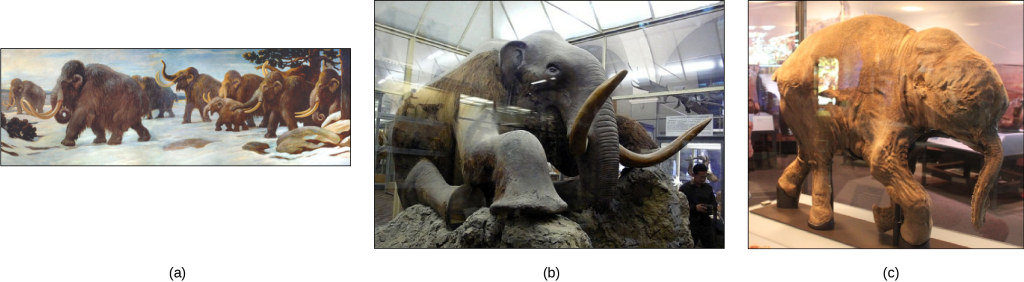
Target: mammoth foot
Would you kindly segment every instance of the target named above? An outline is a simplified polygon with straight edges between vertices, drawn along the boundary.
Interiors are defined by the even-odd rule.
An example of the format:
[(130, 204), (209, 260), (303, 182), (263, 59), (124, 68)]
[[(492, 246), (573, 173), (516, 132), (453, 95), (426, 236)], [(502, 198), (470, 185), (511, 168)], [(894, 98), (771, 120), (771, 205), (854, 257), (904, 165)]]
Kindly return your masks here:
[(901, 236), (899, 239), (898, 248), (905, 249), (930, 249), (930, 240), (926, 240), (924, 243), (917, 245), (913, 245), (908, 242)]
[(116, 140), (112, 139), (107, 142), (107, 145), (119, 145), (121, 144), (121, 140), (119, 139)]
[(834, 217), (828, 221), (824, 223), (820, 224), (816, 224), (812, 223), (809, 220), (808, 225), (809, 227), (816, 230), (833, 230), (835, 225)]
[(273, 132), (269, 132), (263, 136), (266, 138), (276, 138), (279, 136), (275, 135), (277, 134)]
[(894, 218), (895, 220), (894, 208), (891, 206), (883, 208), (876, 205), (872, 205), (872, 209), (874, 217), (874, 221), (880, 234), (890, 230), (894, 229)]
[(218, 127), (215, 128), (215, 131), (222, 131), (222, 128), (218, 126)]
[(786, 194), (778, 185), (776, 190), (777, 196), (777, 207), (787, 209), (794, 209), (798, 208), (799, 198), (799, 193), (796, 197), (792, 197)]
[(76, 142), (73, 140), (68, 140), (66, 139), (62, 141), (61, 144), (65, 146), (72, 147), (76, 145)]
[(99, 144), (107, 142), (106, 138), (104, 137), (98, 137), (93, 140), (93, 144)]

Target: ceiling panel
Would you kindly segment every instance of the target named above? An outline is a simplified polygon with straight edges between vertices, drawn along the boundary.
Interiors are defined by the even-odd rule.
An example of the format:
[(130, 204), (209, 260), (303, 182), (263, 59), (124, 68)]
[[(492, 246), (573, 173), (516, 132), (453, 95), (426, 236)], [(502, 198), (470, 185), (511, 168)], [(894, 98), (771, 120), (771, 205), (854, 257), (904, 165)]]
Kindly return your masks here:
[(417, 25), (427, 6), (428, 1), (411, 1), (407, 2), (387, 1), (374, 1), (374, 21), (397, 29), (411, 33), (415, 32)]
[(596, 33), (596, 25), (588, 26), (583, 21), (572, 16), (550, 4), (544, 3), (547, 10), (547, 13), (556, 31), (566, 39)]
[(643, 20), (652, 18), (651, 9), (648, 2), (632, 1), (611, 1), (603, 2), (593, 1), (592, 4), (598, 18), (600, 28), (605, 30)]
[(502, 1), (503, 4), (519, 37), (522, 38), (539, 31), (546, 30), (552, 30), (552, 26), (542, 7), (541, 2), (537, 1)]
[(481, 43), (492, 38), (492, 16), (491, 9), (492, 1), (483, 1), (476, 15), (469, 26), (464, 37), (457, 47), (471, 51)]
[(479, 1), (454, 2), (444, 1), (432, 1), (419, 28), (419, 35), (452, 45), (456, 45), (469, 23), (470, 19), (473, 15)]

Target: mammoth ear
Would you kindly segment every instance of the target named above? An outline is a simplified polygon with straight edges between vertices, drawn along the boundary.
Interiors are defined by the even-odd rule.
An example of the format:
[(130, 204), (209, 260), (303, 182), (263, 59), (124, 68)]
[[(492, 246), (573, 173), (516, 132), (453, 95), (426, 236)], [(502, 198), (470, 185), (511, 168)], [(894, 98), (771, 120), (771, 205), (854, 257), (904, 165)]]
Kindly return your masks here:
[(189, 78), (187, 79), (187, 83), (191, 84), (194, 78), (194, 75), (190, 74), (189, 73)]
[(502, 78), (502, 83), (505, 85), (510, 85), (515, 81), (518, 69), (525, 63), (525, 53), (527, 46), (523, 41), (511, 41), (502, 48), (499, 55), (499, 66)]
[(240, 79), (234, 79), (232, 82), (232, 87), (237, 87), (240, 83), (241, 82)]
[(330, 86), (330, 92), (332, 92), (332, 93), (336, 91), (340, 84), (341, 83), (337, 80), (339, 79), (332, 79)]
[(81, 75), (77, 74), (73, 77), (73, 78), (71, 82), (75, 89), (80, 89), (83, 83), (83, 79)]
[(283, 87), (282, 83), (279, 81), (275, 81), (274, 86), (273, 86), (276, 91), (281, 91), (281, 90)]

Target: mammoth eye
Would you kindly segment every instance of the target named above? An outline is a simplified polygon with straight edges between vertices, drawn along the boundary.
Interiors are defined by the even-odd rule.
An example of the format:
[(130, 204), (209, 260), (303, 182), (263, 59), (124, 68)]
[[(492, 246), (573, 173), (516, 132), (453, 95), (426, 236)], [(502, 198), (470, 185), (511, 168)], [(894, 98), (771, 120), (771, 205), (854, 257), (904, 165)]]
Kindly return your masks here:
[(549, 64), (547, 67), (547, 72), (550, 74), (558, 74), (560, 70), (559, 69), (558, 67), (553, 64)]

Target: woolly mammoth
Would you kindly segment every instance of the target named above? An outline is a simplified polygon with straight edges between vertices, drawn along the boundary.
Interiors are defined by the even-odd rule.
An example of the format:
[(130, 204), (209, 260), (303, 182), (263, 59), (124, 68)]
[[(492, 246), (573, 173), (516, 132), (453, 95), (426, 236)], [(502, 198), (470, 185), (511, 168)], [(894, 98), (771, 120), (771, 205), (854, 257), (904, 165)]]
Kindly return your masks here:
[(348, 119), (344, 116), (347, 112), (343, 110), (342, 100), (346, 100), (342, 96), (342, 85), (343, 77), (334, 70), (326, 67), (320, 73), (317, 81), (309, 97), (312, 111), (308, 112), (314, 123), (320, 124), (324, 122), (327, 115), (334, 112), (343, 112), (343, 119)]
[(268, 114), (267, 132), (263, 137), (268, 138), (277, 138), (276, 131), (279, 123), (287, 126), (289, 131), (298, 128), (297, 122), (301, 122), (305, 125), (313, 125), (312, 121), (307, 114), (315, 109), (310, 108), (308, 96), (314, 85), (299, 76), (286, 76), (282, 73), (276, 71), (268, 73), (264, 70), (264, 79), (252, 97), (242, 105), (234, 106), (229, 109), (233, 111), (243, 107), (245, 113), (250, 114), (261, 108)]
[[(225, 74), (224, 79), (218, 92), (218, 97), (229, 98), (235, 101), (249, 101), (253, 96), (257, 89), (265, 78), (254, 74), (239, 75), (241, 74), (233, 69)], [(263, 118), (259, 127), (265, 129), (268, 119), (262, 109), (257, 109), (252, 115), (248, 115), (246, 122), (248, 127), (252, 127), (256, 126), (252, 116), (262, 116)], [(204, 96), (204, 100), (210, 104), (210, 99)]]
[[(786, 168), (777, 185), (778, 208), (796, 208), (800, 187), (809, 172), (812, 176), (812, 204), (808, 226), (817, 229), (834, 229), (831, 178), (831, 163), (835, 153), (845, 150), (866, 161), (873, 177), (885, 186), (891, 201), (902, 208), (902, 214), (896, 216), (894, 207), (873, 207), (875, 222), (880, 232), (893, 229), (895, 217), (904, 217), (899, 239), (903, 247), (928, 247), (932, 225), (930, 199), (921, 185), (913, 180), (908, 152), (915, 141), (938, 133), (955, 138), (984, 155), (984, 164), (973, 192), (972, 204), (972, 224), (979, 229), (984, 223), (988, 195), (1000, 169), (1003, 155), (996, 125), (1007, 106), (1007, 96), (1001, 80), (992, 63), (969, 46), (956, 34), (944, 28), (932, 28), (918, 32), (892, 19), (879, 16), (862, 16), (830, 26), (808, 37), (774, 75), (780, 89), (782, 115), (796, 137), (799, 147), (797, 159)], [(831, 88), (819, 90), (820, 83), (815, 71), (820, 62), (838, 62), (838, 74)], [(819, 106), (818, 97), (837, 99), (835, 104)]]
[(230, 98), (214, 97), (203, 110), (205, 112), (212, 116), (212, 112), (217, 112), (219, 116), (216, 125), (215, 131), (221, 131), (221, 125), (226, 125), (228, 131), (249, 130), (249, 127), (246, 123), (248, 117), (249, 122), (252, 118), (241, 109), (232, 110), (232, 108), (240, 108), (241, 103)]
[(46, 94), (42, 88), (31, 81), (26, 81), (16, 78), (11, 81), (8, 101), (4, 101), (5, 110), (9, 110), (13, 106), (17, 106), (17, 114), (22, 114), (24, 111), (24, 107), (21, 102), (24, 98), (34, 109), (38, 110), (38, 113), (42, 113), (44, 103)]
[[(185, 110), (183, 116), (183, 124), (191, 123), (191, 114), (194, 109), (200, 111), (203, 122), (209, 122), (212, 120), (201, 110), (206, 106), (206, 102), (201, 96), (206, 93), (219, 93), (221, 82), (209, 75), (205, 74), (200, 74), (193, 66), (179, 71), (172, 75), (166, 74), (166, 65), (163, 60), (160, 60), (163, 66), (162, 70), (156, 75), (158, 84), (162, 87), (169, 87), (173, 84), (176, 84), (176, 90), (186, 92), (186, 101)], [(169, 80), (170, 84), (165, 84), (158, 79), (162, 76), (163, 79)]]
[(140, 85), (144, 94), (149, 100), (149, 107), (146, 114), (147, 119), (152, 119), (152, 110), (159, 110), (158, 118), (163, 118), (165, 112), (169, 113), (170, 117), (175, 117), (175, 116), (172, 110), (173, 105), (178, 99), (177, 95), (167, 87), (161, 87), (156, 81), (155, 77), (143, 77), (136, 75), (132, 76)]
[[(85, 65), (77, 60), (71, 60), (64, 65), (58, 80), (61, 88), (57, 98), (57, 104), (49, 113), (37, 114), (32, 110), (28, 113), (43, 120), (57, 116), (58, 123), (67, 124), (65, 139), (60, 143), (66, 146), (75, 146), (75, 142), (81, 132), (87, 127), (91, 128), (97, 137), (92, 143), (106, 143), (111, 146), (121, 144), (123, 134), (131, 127), (139, 136), (138, 141), (149, 141), (151, 136), (148, 130), (143, 126), (141, 117), (147, 114), (149, 103), (148, 99), (142, 92), (138, 83), (127, 75), (117, 72), (105, 65), (99, 64)], [(107, 130), (111, 131), (109, 142), (104, 135)], [(31, 109), (27, 102), (22, 102)]]
[[(663, 149), (642, 156), (620, 146), (619, 130), (609, 97), (612, 91), (625, 76), (625, 71), (608, 78), (600, 62), (589, 52), (569, 44), (557, 33), (544, 31), (525, 37), (520, 41), (502, 42), (492, 41), (477, 49), (459, 66), (415, 92), (415, 100), (407, 93), (393, 129), (391, 145), (406, 153), (393, 153), (399, 196), (403, 207), (422, 204), (432, 207), (449, 225), (459, 224), (476, 209), (486, 207), (494, 214), (524, 213), (551, 214), (594, 206), (601, 209), (610, 205), (620, 163), (631, 168), (656, 165), (674, 154), (708, 124), (710, 118)], [(526, 130), (512, 130), (501, 125), (499, 110), (511, 105), (536, 113), (527, 123)], [(549, 177), (549, 162), (572, 179), (554, 184)], [(435, 114), (409, 109), (422, 105), (442, 104)], [(537, 137), (541, 131), (554, 132), (543, 137)]]

